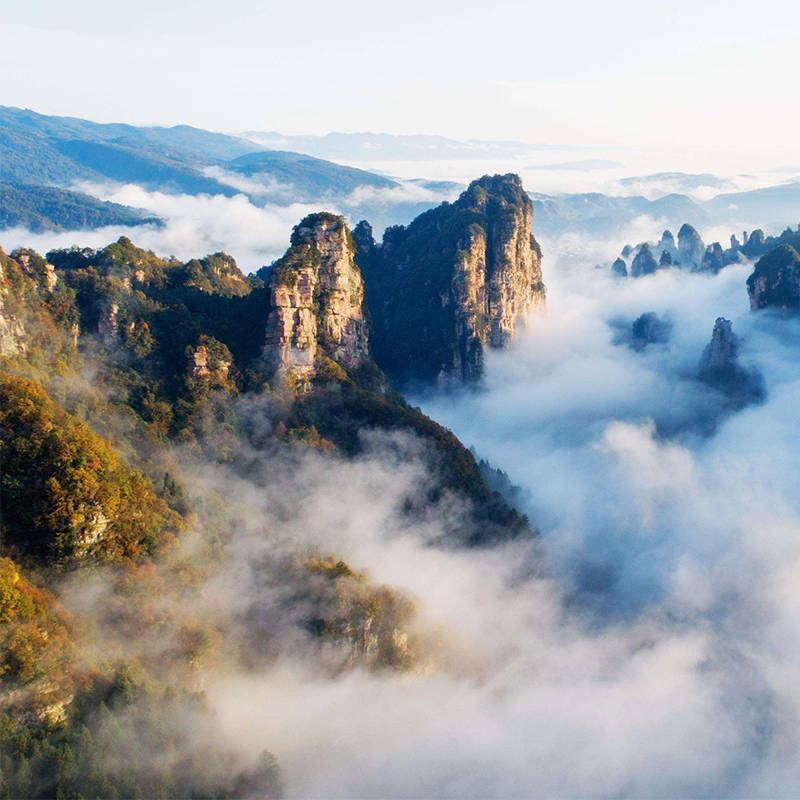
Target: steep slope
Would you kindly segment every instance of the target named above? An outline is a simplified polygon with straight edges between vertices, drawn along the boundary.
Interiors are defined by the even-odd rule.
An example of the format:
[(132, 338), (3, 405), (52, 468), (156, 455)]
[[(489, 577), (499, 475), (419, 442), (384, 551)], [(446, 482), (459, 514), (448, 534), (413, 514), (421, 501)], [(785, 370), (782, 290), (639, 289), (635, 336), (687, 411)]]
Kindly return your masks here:
[(766, 308), (775, 308), (796, 311), (800, 305), (800, 255), (796, 249), (785, 242), (769, 250), (756, 264), (753, 272), (747, 280), (747, 285), (751, 308), (754, 311)]
[(56, 563), (72, 558), (99, 557), (114, 559), (163, 546), (178, 523), (177, 517), (154, 494), (143, 477), (121, 463), (108, 445), (78, 420), (53, 403), (39, 385), (0, 372), (0, 452), (2, 460), (3, 529), (6, 543), (23, 554)]
[(517, 175), (487, 176), (473, 182), (457, 201), (425, 212), (407, 227), (388, 228), (379, 247), (373, 240), (367, 226), (359, 225), (354, 233), (359, 250), (357, 261), (364, 275), (373, 322), (373, 348), (378, 365), (399, 383), (413, 380), (473, 382), (481, 377), (484, 347), (506, 348), (513, 338), (515, 327), (525, 314), (544, 307), (545, 291), (541, 273), (541, 251), (531, 232), (531, 203)]
[(705, 348), (699, 364), (698, 375), (701, 381), (714, 388), (724, 397), (727, 410), (739, 410), (749, 404), (762, 401), (765, 396), (763, 377), (755, 368), (747, 369), (740, 364), (741, 342), (733, 332), (731, 321), (719, 317), (715, 323), (710, 343)]
[(345, 197), (361, 186), (377, 189), (397, 187), (397, 182), (373, 173), (290, 152), (264, 152), (262, 147), (244, 139), (183, 126), (168, 128), (95, 123), (85, 120), (41, 115), (31, 111), (0, 106), (0, 180), (27, 185), (68, 187), (80, 181), (113, 181), (139, 184), (147, 189), (192, 194), (233, 195), (244, 192), (256, 205), (268, 202), (288, 204), (324, 196)]
[(161, 220), (136, 209), (114, 203), (100, 201), (85, 194), (53, 187), (31, 186), (22, 184), (0, 183), (0, 230), (15, 227), (24, 227), (34, 232), (90, 229), (112, 225), (135, 226), (145, 224), (159, 224)]
[(341, 366), (353, 369), (362, 365), (369, 357), (366, 316), (363, 309), (364, 287), (360, 272), (355, 265), (355, 244), (343, 218), (328, 213), (319, 213), (306, 217), (293, 229), (290, 249), (273, 267), (269, 277), (272, 309), (267, 320), (265, 360), (276, 370), (300, 381), (306, 381), (314, 374), (323, 358), (332, 360)]

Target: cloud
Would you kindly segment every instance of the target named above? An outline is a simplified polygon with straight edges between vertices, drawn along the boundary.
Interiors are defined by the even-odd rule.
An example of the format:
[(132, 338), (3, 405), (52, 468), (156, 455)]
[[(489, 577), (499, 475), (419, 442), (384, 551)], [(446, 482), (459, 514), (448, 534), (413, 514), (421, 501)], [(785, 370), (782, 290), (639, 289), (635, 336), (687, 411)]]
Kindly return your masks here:
[[(796, 490), (800, 461), (796, 400), (800, 384), (800, 321), (750, 313), (744, 282), (751, 267), (736, 264), (713, 276), (670, 271), (623, 282), (592, 266), (612, 244), (574, 236), (567, 253), (545, 242), (549, 313), (531, 318), (509, 352), (489, 353), (484, 391), (413, 400), (529, 491), (529, 514), (543, 532), (538, 545), (514, 544), (484, 552), (433, 546), (464, 519), (462, 503), (447, 496), (416, 518), (405, 513), (409, 498), (423, 497), (431, 484), (424, 444), (408, 436), (364, 431), (364, 453), (352, 460), (313, 452), (242, 449), (230, 465), (200, 465), (187, 453), (175, 473), (200, 510), (196, 522), (226, 540), (225, 557), (194, 598), (182, 598), (175, 615), (211, 619), (256, 656), (207, 668), (204, 689), (222, 728), (220, 739), (246, 762), (266, 748), (279, 757), (289, 797), (793, 797), (800, 782), (797, 641), (800, 630), (800, 505)], [(334, 669), (300, 626), (306, 610), (286, 563), (309, 552), (331, 553), (378, 582), (404, 589), (419, 609), (415, 630), (426, 650), (419, 671), (406, 674)], [(168, 221), (150, 245), (203, 248), (265, 255), (306, 209), (258, 209), (242, 198), (185, 198), (124, 187), (108, 198), (150, 208)], [(720, 409), (714, 393), (694, 378), (717, 316), (731, 318), (747, 363), (757, 365), (766, 379), (768, 401), (718, 421), (713, 433), (697, 425)], [(649, 310), (672, 320), (671, 339), (636, 352), (617, 337), (618, 330)], [(279, 403), (250, 397), (236, 409), (252, 430), (270, 430), (280, 416)], [(79, 614), (115, 613), (102, 586), (93, 593), (75, 590), (64, 599)], [(659, 220), (638, 219), (633, 241), (658, 233)], [(171, 644), (159, 638), (119, 645), (154, 652)]]
[(90, 231), (73, 231), (62, 233), (33, 233), (20, 227), (2, 232), (3, 245), (9, 250), (19, 246), (29, 246), (43, 253), (53, 248), (70, 246), (77, 243), (81, 246), (102, 247), (124, 234), (140, 246), (152, 249), (160, 255), (171, 254), (182, 260), (221, 250), (231, 253), (245, 273), (252, 272), (283, 254), (288, 246), (291, 230), (306, 214), (321, 210), (337, 211), (328, 205), (323, 209), (316, 205), (302, 204), (254, 206), (243, 194), (232, 197), (201, 195), (197, 196), (149, 192), (134, 184), (122, 185), (82, 184), (78, 189), (101, 199), (144, 209), (161, 217), (166, 223), (164, 227), (146, 226), (131, 227), (113, 226)]

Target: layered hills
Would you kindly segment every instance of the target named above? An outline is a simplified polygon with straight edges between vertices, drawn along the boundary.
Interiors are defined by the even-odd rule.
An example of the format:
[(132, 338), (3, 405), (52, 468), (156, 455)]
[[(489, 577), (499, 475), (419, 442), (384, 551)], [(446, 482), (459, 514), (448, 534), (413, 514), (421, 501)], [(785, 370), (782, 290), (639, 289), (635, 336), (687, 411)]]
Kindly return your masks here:
[[(44, 186), (68, 189), (84, 183), (132, 183), (151, 191), (232, 196), (243, 192), (256, 205), (272, 202), (280, 204), (345, 197), (361, 186), (372, 190), (398, 188), (398, 183), (390, 178), (302, 154), (279, 151), (266, 152), (263, 147), (242, 138), (183, 126), (168, 128), (96, 123), (74, 118), (44, 116), (28, 110), (0, 106), (0, 181), (16, 185), (18, 190), (36, 196)], [(99, 226), (91, 216), (83, 220), (53, 211), (48, 220), (55, 229)], [(0, 197), (4, 216), (20, 215), (24, 205), (11, 196)]]
[[(221, 663), (228, 670), (258, 670), (290, 650), (323, 674), (335, 676), (352, 669), (395, 672), (431, 668), (427, 633), (416, 625), (413, 599), (400, 587), (381, 586), (334, 554), (310, 549), (302, 536), (276, 542), (269, 531), (242, 532), (244, 495), (272, 491), (278, 519), (301, 513), (280, 493), (298, 471), (331, 469), (363, 459), (378, 440), (400, 468), (420, 474), (400, 494), (396, 513), (401, 523), (439, 531), (427, 544), (447, 548), (493, 547), (536, 536), (527, 518), (494, 487), (499, 473), (391, 388), (373, 355), (368, 274), (361, 273), (359, 247), (342, 216), (318, 212), (298, 222), (285, 255), (256, 276), (245, 276), (230, 255), (220, 252), (182, 262), (138, 247), (125, 236), (101, 249), (0, 252), (0, 399), (2, 403), (2, 536), (0, 558), (0, 769), (11, 796), (281, 796), (280, 777), (271, 754), (245, 762), (225, 747), (203, 697), (204, 679)], [(419, 252), (419, 261), (438, 270), (435, 283), (410, 284), (430, 308), (444, 280), (460, 310), (440, 336), (455, 354), (462, 341), (507, 347), (518, 317), (543, 299), (538, 249), (530, 233), (530, 205), (515, 175), (478, 180), (453, 207), (444, 206), (407, 234), (401, 251), (408, 259), (434, 225), (442, 226), (441, 251)], [(408, 352), (416, 332), (396, 329), (399, 349)], [(224, 586), (232, 573), (243, 586), (234, 604)], [(134, 746), (138, 758), (120, 765), (112, 754)], [(223, 486), (248, 487), (241, 498)]]

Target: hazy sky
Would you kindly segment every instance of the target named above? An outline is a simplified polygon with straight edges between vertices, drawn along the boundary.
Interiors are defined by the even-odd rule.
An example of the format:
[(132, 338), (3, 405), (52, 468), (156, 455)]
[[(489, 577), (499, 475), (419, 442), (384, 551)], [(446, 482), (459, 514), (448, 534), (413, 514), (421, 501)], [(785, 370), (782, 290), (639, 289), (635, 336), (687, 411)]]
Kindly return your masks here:
[(785, 0), (647, 3), (640, 0), (517, 2), (509, 0), (407, 0), (403, 3), (303, 0), (278, 2), (195, 0), (191, 3), (140, 0), (133, 5), (94, 0), (6, 0), (3, 6), (0, 103), (105, 121), (194, 125), (217, 130), (273, 129), (291, 133), (325, 133), (332, 130), (440, 134), (456, 138), (485, 138), (684, 149), (795, 152), (800, 114), (797, 98), (800, 57), (800, 4)]

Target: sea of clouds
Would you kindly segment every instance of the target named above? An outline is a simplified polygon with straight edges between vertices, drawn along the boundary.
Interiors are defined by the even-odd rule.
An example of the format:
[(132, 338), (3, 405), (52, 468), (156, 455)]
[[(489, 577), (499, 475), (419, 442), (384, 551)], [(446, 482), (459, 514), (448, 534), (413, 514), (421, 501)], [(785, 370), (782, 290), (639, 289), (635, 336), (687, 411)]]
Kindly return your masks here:
[[(417, 673), (395, 674), (356, 669), (333, 676), (295, 643), (288, 624), (277, 626), (278, 656), (250, 670), (212, 669), (203, 686), (229, 745), (251, 759), (266, 748), (279, 757), (288, 797), (794, 797), (800, 787), (800, 667), (796, 644), (800, 628), (800, 429), (795, 404), (800, 382), (800, 320), (749, 311), (745, 282), (752, 265), (734, 265), (713, 276), (664, 271), (638, 280), (615, 280), (595, 263), (613, 258), (624, 243), (658, 237), (660, 221), (644, 218), (616, 242), (591, 242), (579, 236), (543, 244), (549, 311), (529, 319), (509, 351), (487, 354), (485, 384), (479, 391), (411, 398), (524, 488), (525, 511), (541, 532), (537, 542), (482, 550), (447, 549), (432, 544), (459, 523), (458, 504), (443, 502), (412, 524), (404, 512), (409, 497), (422, 496), (430, 480), (418, 441), (366, 435), (365, 453), (352, 461), (314, 453), (286, 465), (267, 456), (258, 476), (187, 467), (177, 475), (191, 496), (236, 497), (236, 518), (225, 571), (207, 613), (221, 618), (253, 609), (271, 619), (286, 600), (257, 566), (304, 548), (335, 554), (377, 582), (401, 587), (414, 597), (426, 652)], [(249, 272), (284, 251), (292, 225), (315, 206), (255, 206), (244, 198), (187, 198), (123, 187), (107, 198), (162, 214), (166, 227), (60, 234), (3, 233), (4, 247), (103, 246), (122, 232), (141, 245), (185, 258), (225, 248)], [(713, 389), (697, 381), (697, 365), (718, 316), (729, 318), (742, 341), (742, 360), (765, 376), (766, 401), (732, 414)], [(654, 312), (672, 324), (671, 340), (634, 351), (623, 334), (643, 312)]]

